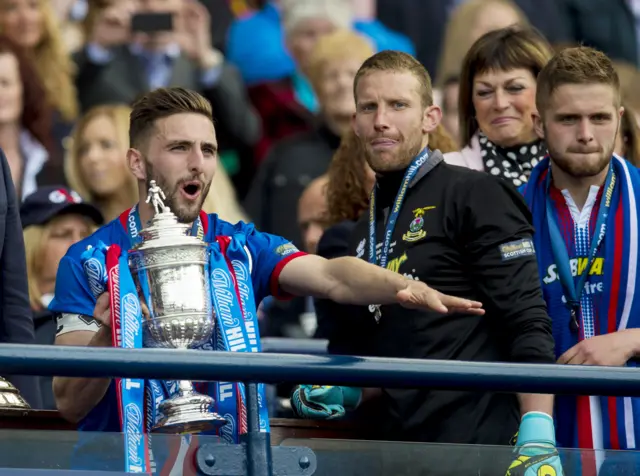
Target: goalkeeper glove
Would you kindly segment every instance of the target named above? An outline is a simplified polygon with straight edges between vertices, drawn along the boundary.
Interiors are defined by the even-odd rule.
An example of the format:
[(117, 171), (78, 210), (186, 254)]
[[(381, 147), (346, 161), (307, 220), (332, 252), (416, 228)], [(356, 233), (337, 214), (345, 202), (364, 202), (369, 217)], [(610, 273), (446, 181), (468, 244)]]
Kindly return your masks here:
[(336, 386), (299, 385), (295, 390), (291, 398), (292, 406), (299, 417), (307, 419), (337, 419), (342, 418), (345, 414), (347, 409), (355, 409), (361, 400), (361, 390), (357, 388)]
[(506, 476), (564, 476), (559, 455), (555, 445), (555, 431), (552, 417), (542, 412), (529, 412), (523, 416), (518, 433), (515, 451), (518, 455), (506, 471)]

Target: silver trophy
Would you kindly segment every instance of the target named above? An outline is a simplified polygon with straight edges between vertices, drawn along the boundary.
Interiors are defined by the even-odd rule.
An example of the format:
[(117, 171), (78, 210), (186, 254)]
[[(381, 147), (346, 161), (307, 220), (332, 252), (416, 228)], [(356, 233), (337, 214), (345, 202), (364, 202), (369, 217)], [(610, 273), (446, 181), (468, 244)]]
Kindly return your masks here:
[[(163, 202), (164, 194), (155, 181), (151, 181), (147, 199), (155, 208), (155, 215), (149, 224), (140, 232), (141, 242), (129, 251), (129, 265), (133, 278), (146, 310), (143, 317), (143, 346), (147, 348), (167, 348), (186, 349), (196, 347), (210, 340), (215, 324), (215, 318), (211, 298), (209, 274), (209, 246), (197, 237), (189, 235), (190, 225), (179, 223), (177, 218)], [(226, 425), (226, 420), (211, 409), (215, 399), (195, 392), (191, 381), (183, 380), (178, 382), (178, 395), (163, 401), (158, 409), (162, 416), (151, 431), (165, 433), (197, 433)]]

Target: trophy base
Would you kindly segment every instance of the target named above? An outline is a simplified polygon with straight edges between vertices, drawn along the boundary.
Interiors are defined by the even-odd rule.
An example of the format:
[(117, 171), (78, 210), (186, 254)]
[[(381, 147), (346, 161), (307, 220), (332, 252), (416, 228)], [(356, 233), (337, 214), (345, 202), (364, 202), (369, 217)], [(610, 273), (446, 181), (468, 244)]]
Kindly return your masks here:
[(165, 401), (160, 404), (159, 409), (163, 416), (152, 429), (151, 431), (155, 433), (176, 434), (193, 434), (213, 430), (221, 427), (227, 424), (226, 419), (216, 413), (209, 410), (213, 399), (205, 395), (196, 394), (192, 394), (187, 396), (181, 396)]

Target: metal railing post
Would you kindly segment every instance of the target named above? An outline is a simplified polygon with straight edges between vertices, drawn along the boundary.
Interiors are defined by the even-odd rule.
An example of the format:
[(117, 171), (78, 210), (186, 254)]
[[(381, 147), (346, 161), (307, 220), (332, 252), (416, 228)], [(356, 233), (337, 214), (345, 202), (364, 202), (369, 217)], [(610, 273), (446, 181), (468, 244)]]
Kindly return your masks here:
[(247, 476), (273, 476), (273, 469), (270, 436), (269, 432), (261, 432), (260, 425), (259, 405), (257, 383), (245, 383), (247, 406), (247, 419), (248, 431), (245, 438), (247, 453)]

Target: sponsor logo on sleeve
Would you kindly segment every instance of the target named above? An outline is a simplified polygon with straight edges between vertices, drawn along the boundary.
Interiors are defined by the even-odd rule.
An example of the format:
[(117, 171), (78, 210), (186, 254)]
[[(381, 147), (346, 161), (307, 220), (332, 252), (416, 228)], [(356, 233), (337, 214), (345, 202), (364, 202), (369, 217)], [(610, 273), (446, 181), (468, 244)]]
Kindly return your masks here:
[(534, 245), (531, 239), (523, 239), (499, 245), (499, 248), (501, 255), (503, 261), (508, 261), (514, 259), (531, 256), (535, 256), (535, 250)]
[(290, 255), (299, 251), (294, 245), (290, 243), (286, 243), (277, 247), (275, 250), (275, 253), (283, 257)]

